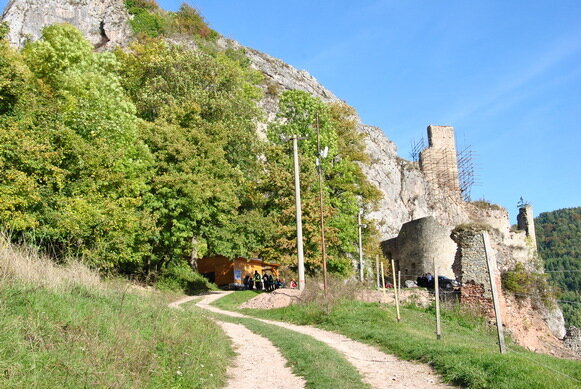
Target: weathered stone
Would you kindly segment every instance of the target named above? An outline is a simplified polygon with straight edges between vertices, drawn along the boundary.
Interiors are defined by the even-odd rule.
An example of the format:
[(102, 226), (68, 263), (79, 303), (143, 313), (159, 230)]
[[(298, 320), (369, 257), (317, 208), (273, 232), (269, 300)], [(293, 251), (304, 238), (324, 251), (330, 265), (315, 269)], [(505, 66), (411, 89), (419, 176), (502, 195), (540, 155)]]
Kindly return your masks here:
[(454, 260), (456, 249), (456, 245), (450, 237), (450, 229), (439, 224), (434, 217), (428, 216), (404, 224), (396, 238), (382, 242), (382, 249), (385, 256), (395, 261), (397, 270), (401, 271), (403, 280), (414, 280), (426, 273), (434, 273), (434, 261), (437, 265), (438, 274), (453, 278), (452, 264)]
[(568, 347), (580, 357), (581, 357), (581, 329), (576, 327), (572, 326), (567, 329), (566, 334), (564, 341), (565, 345)]
[(520, 230), (525, 231), (527, 237), (532, 240), (532, 245), (536, 248), (536, 236), (534, 222), (533, 210), (531, 204), (527, 204), (519, 208), (519, 213), (517, 216), (517, 228)]
[(9, 41), (14, 47), (23, 47), (28, 40), (34, 41), (40, 38), (42, 30), (46, 26), (59, 23), (70, 23), (79, 29), (89, 41), (99, 48), (105, 46), (110, 47), (128, 44), (132, 36), (132, 31), (129, 25), (130, 16), (126, 10), (123, 0), (10, 0), (2, 16), (2, 21), (8, 22), (10, 26)]

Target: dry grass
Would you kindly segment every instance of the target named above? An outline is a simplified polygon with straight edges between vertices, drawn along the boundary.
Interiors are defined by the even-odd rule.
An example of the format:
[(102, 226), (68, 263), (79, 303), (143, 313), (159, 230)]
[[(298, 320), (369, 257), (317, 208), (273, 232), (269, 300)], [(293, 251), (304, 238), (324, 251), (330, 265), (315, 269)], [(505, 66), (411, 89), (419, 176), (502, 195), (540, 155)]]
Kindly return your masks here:
[(0, 284), (4, 284), (17, 282), (22, 285), (45, 288), (57, 291), (69, 291), (78, 287), (82, 287), (97, 291), (105, 288), (97, 272), (90, 269), (76, 260), (70, 260), (63, 266), (55, 264), (48, 256), (40, 254), (37, 250), (29, 247), (19, 246), (12, 243), (5, 234), (0, 234)]
[(306, 287), (301, 296), (302, 303), (314, 303), (319, 306), (328, 314), (337, 303), (348, 300), (354, 300), (359, 293), (364, 289), (364, 286), (359, 282), (353, 279), (344, 279), (330, 275), (328, 278), (328, 289), (325, 296), (324, 286), (322, 278), (312, 278), (306, 283)]

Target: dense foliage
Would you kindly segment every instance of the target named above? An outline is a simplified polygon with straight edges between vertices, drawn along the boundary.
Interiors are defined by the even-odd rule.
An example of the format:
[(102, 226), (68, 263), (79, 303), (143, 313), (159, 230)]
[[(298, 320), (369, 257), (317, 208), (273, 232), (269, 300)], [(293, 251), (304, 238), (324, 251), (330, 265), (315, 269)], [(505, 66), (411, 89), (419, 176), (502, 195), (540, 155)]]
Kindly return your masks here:
[(125, 4), (128, 11), (133, 17), (130, 24), (134, 32), (142, 37), (151, 37), (168, 36), (178, 34), (190, 37), (199, 37), (203, 39), (214, 39), (218, 37), (217, 33), (209, 27), (197, 10), (188, 5), (184, 2), (177, 12), (168, 12), (161, 9), (155, 0), (126, 0)]
[(577, 207), (542, 213), (535, 219), (536, 233), (539, 251), (545, 263), (545, 267), (550, 276), (551, 281), (557, 285), (562, 290), (561, 305), (567, 324), (581, 328), (581, 207)]
[[(147, 278), (182, 273), (185, 262), (195, 267), (195, 258), (220, 254), (230, 257), (259, 255), (291, 266), (295, 261), (294, 185), (292, 179), (292, 152), (277, 134), (296, 134), (308, 137), (300, 145), (306, 255), (309, 273), (317, 273), (321, 265), (315, 122), (318, 116), (323, 146), (329, 147), (329, 155), (323, 162), (326, 227), (330, 270), (347, 275), (352, 269), (350, 258), (357, 251), (357, 211), (371, 209), (380, 195), (366, 180), (358, 164), (367, 162), (350, 108), (342, 104), (329, 105), (303, 92), (291, 91), (281, 94), (279, 120), (268, 129), (271, 142), (261, 141), (256, 132), (256, 123), (265, 119), (257, 104), (262, 95), (263, 74), (251, 69), (241, 50), (191, 49), (144, 36), (127, 50), (98, 54), (72, 25), (55, 25), (45, 29), (42, 38), (17, 52), (0, 39), (0, 224), (16, 240), (24, 240), (61, 259), (75, 255), (99, 269)], [(128, 1), (128, 6), (157, 12), (155, 1)], [(364, 243), (369, 247), (378, 247), (373, 227), (364, 230)]]

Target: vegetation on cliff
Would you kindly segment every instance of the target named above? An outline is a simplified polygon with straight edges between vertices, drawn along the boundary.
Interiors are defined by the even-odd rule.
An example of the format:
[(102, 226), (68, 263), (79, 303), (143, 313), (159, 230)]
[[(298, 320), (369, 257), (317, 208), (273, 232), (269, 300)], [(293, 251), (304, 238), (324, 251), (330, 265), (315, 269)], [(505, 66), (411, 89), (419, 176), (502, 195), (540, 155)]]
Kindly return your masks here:
[(573, 325), (581, 329), (581, 207), (541, 213), (535, 220), (537, 242), (540, 254), (544, 261), (546, 270), (550, 276), (550, 280), (561, 289), (562, 293), (559, 299), (567, 325)]
[[(276, 135), (280, 133), (308, 136), (301, 144), (301, 172), (308, 271), (315, 274), (320, 268), (320, 251), (314, 121), (318, 114), (324, 146), (330, 149), (329, 157), (323, 161), (330, 270), (347, 275), (351, 270), (349, 257), (357, 251), (357, 213), (360, 208), (371, 209), (380, 195), (365, 179), (358, 162), (365, 163), (360, 136), (356, 133), (351, 109), (343, 104), (329, 105), (300, 91), (282, 93), (279, 119), (269, 130), (272, 142), (259, 140), (255, 124), (264, 118), (256, 103), (261, 97), (262, 74), (249, 68), (241, 52), (208, 47), (196, 51), (144, 36), (127, 50), (98, 54), (72, 25), (54, 25), (45, 29), (42, 38), (17, 52), (0, 40), (0, 224), (15, 241), (27, 241), (60, 260), (72, 255), (103, 271), (153, 280), (183, 273), (183, 266), (195, 258), (219, 254), (230, 256), (259, 256), (289, 264), (294, 263), (294, 204), (291, 151)], [(364, 243), (369, 247), (378, 247), (373, 227), (364, 231)], [(154, 1), (136, 1), (133, 6), (156, 11)]]

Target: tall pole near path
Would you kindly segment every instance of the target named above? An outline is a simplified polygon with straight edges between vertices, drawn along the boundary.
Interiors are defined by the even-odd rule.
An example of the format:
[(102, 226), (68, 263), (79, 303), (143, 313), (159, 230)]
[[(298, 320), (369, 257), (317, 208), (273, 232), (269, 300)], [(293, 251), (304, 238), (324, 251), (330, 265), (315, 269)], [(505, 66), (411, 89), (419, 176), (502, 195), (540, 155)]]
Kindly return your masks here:
[(360, 281), (363, 282), (364, 276), (363, 263), (363, 259), (362, 238), (362, 229), (363, 225), (361, 223), (361, 215), (362, 211), (360, 210), (358, 214), (358, 222), (359, 242), (359, 263), (360, 277)]
[(292, 136), (293, 146), (294, 169), (295, 187), (296, 213), (297, 239), (298, 270), (299, 286), (299, 290), (304, 290), (305, 286), (305, 277), (304, 258), (303, 247), (302, 224), (302, 214), (300, 190), (299, 166), (298, 153), (298, 136)]
[(326, 247), (325, 240), (324, 208), (323, 207), (323, 172), (322, 159), (327, 156), (321, 153), (320, 144), (320, 137), (319, 118), (317, 113), (316, 119), (317, 137), (317, 151), (318, 155), (317, 159), (318, 163), (317, 165), (319, 176), (319, 189), (320, 211), (321, 238), (322, 254), (323, 281), (324, 287), (324, 292), (326, 296), (328, 290), (327, 269)]
[(440, 314), (439, 283), (439, 279), (438, 270), (436, 265), (435, 258), (434, 259), (434, 276), (435, 296), (436, 318), (436, 339), (439, 340), (441, 339), (441, 323)]

